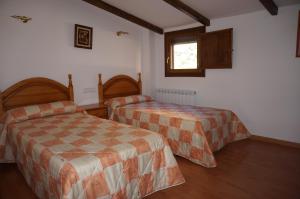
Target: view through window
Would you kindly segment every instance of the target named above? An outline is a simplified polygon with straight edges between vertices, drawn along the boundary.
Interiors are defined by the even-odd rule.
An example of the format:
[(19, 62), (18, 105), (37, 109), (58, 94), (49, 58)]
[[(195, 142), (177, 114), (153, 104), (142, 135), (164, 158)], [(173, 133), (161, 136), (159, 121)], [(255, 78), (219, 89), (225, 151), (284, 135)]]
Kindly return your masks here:
[(197, 42), (195, 41), (196, 42), (182, 43), (174, 44), (173, 47), (173, 64), (173, 69), (197, 69)]

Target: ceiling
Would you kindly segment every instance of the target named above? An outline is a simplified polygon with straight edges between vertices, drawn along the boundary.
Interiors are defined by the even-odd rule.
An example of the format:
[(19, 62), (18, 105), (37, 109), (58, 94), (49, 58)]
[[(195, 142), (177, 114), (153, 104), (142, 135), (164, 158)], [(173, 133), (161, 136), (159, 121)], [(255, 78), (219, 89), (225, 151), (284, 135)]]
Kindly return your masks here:
[[(161, 0), (103, 0), (112, 5), (132, 14), (153, 24), (163, 28), (167, 28), (190, 24), (195, 22), (194, 20), (168, 4)], [(220, 18), (225, 17), (237, 15), (260, 10), (263, 10), (264, 8), (261, 3), (257, 0), (181, 0), (186, 4), (194, 9), (206, 17), (210, 19)], [(300, 0), (273, 0), (279, 7), (293, 4), (300, 3)], [(279, 13), (280, 15), (280, 8)]]

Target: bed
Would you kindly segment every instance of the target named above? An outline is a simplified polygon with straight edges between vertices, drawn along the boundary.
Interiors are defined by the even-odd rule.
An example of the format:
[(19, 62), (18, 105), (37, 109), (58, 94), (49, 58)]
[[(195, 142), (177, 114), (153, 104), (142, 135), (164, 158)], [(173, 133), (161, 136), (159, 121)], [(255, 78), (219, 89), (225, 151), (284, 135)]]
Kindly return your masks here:
[(195, 163), (209, 168), (217, 166), (216, 161), (213, 153), (219, 150), (231, 142), (248, 138), (250, 135), (248, 131), (240, 120), (232, 111), (214, 108), (191, 106), (163, 103), (155, 101), (150, 97), (140, 95), (142, 87), (140, 75), (137, 81), (127, 75), (119, 75), (109, 79), (106, 83), (102, 84), (101, 76), (99, 76), (99, 101), (107, 105), (109, 112), (109, 118), (112, 120), (157, 132), (166, 137), (174, 154), (185, 158)]
[(128, 125), (102, 119), (89, 115), (73, 102), (73, 89), (71, 77), (69, 75), (69, 86), (67, 87), (55, 81), (44, 78), (33, 78), (21, 81), (1, 93), (1, 111), (5, 112), (4, 126), (0, 134), (1, 162), (16, 162), (26, 181), (39, 198), (74, 198), (78, 199), (109, 198), (141, 198), (159, 190), (181, 184), (185, 181), (165, 137), (144, 129), (133, 128)]

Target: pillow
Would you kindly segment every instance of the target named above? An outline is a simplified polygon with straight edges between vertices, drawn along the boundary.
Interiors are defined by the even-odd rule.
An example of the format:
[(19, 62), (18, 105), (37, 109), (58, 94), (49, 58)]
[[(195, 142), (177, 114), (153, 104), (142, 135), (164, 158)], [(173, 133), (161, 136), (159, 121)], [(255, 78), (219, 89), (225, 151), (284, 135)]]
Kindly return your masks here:
[(56, 102), (44, 104), (26, 106), (13, 109), (6, 112), (4, 116), (4, 122), (1, 128), (2, 128), (0, 132), (0, 162), (5, 162), (9, 160), (13, 160), (13, 156), (12, 158), (10, 154), (11, 151), (9, 145), (6, 144), (7, 130), (8, 125), (12, 123), (20, 122), (32, 119), (40, 118), (54, 115), (67, 114), (69, 113), (84, 112), (84, 110), (77, 106), (77, 105), (70, 101), (60, 101)]
[(6, 112), (5, 119), (7, 123), (8, 117), (10, 121), (18, 122), (30, 119), (32, 119), (50, 116), (55, 115), (71, 113), (80, 112), (84, 110), (77, 106), (74, 102), (70, 101), (57, 101), (59, 102), (54, 102), (45, 104), (33, 105), (21, 107), (10, 110)]
[(129, 104), (139, 103), (142, 102), (153, 101), (152, 97), (148, 96), (140, 95), (131, 95), (133, 96), (121, 97), (113, 98), (105, 102), (106, 105), (112, 109), (116, 108), (117, 107)]

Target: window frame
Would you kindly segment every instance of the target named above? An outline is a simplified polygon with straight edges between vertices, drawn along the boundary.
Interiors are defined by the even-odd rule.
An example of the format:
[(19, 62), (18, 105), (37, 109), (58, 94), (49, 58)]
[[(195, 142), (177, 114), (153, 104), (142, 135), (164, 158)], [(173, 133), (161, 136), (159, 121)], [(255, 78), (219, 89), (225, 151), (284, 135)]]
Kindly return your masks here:
[[(205, 26), (200, 26), (202, 27), (199, 27), (187, 29), (176, 31), (170, 32), (166, 32), (164, 36), (165, 36), (165, 77), (205, 77), (205, 69), (201, 67), (201, 54), (200, 50), (201, 44), (200, 46), (201, 39), (200, 41), (201, 34), (205, 33), (207, 31), (206, 30)], [(197, 43), (197, 69), (173, 69), (174, 56), (173, 49), (174, 44), (181, 43), (187, 43), (194, 42), (196, 41)]]

